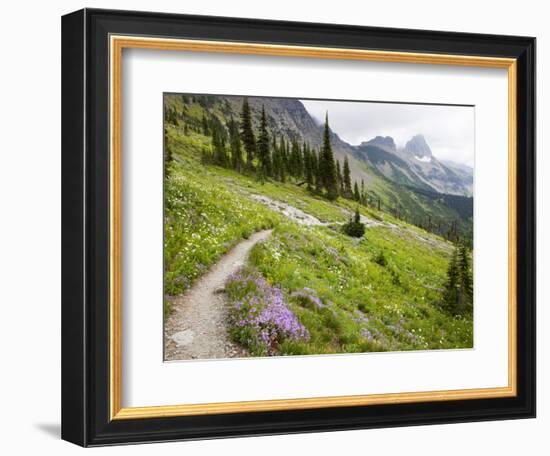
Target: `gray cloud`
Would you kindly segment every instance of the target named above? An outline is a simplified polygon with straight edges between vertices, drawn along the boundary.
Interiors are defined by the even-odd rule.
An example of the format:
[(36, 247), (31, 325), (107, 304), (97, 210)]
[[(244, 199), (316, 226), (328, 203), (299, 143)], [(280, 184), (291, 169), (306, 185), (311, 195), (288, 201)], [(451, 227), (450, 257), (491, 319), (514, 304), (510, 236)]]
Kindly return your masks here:
[(320, 100), (301, 100), (308, 111), (317, 121), (323, 122), (325, 114), (328, 110), (330, 127), (344, 140), (354, 145), (379, 135), (393, 137), (398, 147), (404, 146), (411, 137), (417, 134), (423, 134), (431, 148), (433, 153), (437, 158), (473, 166), (474, 162), (474, 107), (381, 103), (357, 102), (343, 102)]

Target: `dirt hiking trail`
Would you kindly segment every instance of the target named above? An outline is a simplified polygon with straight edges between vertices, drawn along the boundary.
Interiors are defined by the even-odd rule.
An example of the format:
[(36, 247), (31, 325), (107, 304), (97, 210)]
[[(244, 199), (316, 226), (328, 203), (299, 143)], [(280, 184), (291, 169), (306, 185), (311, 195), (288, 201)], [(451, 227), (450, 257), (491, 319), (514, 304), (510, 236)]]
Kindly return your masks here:
[(247, 352), (237, 344), (233, 343), (230, 339), (227, 330), (227, 310), (223, 291), (225, 283), (230, 275), (238, 271), (245, 263), (251, 249), (258, 243), (268, 238), (273, 230), (265, 230), (257, 232), (238, 244), (224, 256), (185, 293), (176, 297), (172, 305), (172, 312), (165, 322), (164, 335), (164, 356), (166, 361), (195, 359), (228, 358), (242, 357), (247, 356)]

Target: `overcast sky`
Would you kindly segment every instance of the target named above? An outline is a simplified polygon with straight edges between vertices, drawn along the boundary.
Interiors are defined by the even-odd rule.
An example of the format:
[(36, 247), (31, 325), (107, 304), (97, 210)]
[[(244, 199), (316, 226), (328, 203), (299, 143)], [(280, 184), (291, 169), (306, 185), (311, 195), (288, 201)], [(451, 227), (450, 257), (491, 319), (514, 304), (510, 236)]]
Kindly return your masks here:
[(308, 111), (317, 121), (323, 122), (325, 114), (328, 110), (330, 128), (347, 142), (353, 145), (369, 140), (376, 136), (392, 136), (398, 148), (403, 146), (413, 135), (422, 134), (431, 148), (433, 155), (439, 159), (449, 160), (474, 167), (474, 107), (468, 107), (381, 103), (324, 101), (301, 100)]

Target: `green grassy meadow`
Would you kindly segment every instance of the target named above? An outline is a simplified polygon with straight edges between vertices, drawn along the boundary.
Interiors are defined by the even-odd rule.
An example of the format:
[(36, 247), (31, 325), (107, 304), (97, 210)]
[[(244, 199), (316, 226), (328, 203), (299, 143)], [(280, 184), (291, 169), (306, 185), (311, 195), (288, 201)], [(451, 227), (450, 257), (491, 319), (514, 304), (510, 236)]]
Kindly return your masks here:
[[(270, 238), (254, 247), (240, 277), (235, 278), (225, 287), (231, 316), (231, 336), (255, 355), (290, 355), (469, 348), (473, 346), (473, 322), (471, 316), (452, 315), (441, 307), (441, 298), (453, 245), (439, 237), (372, 208), (360, 207), (362, 214), (379, 223), (366, 228), (364, 237), (357, 239), (344, 235), (339, 226), (358, 205), (341, 197), (331, 203), (292, 183), (260, 182), (255, 177), (200, 162), (202, 150), (211, 146), (211, 138), (193, 130), (186, 132), (178, 122), (166, 124), (165, 141), (173, 156), (165, 181), (165, 314), (169, 316), (172, 297), (185, 292), (206, 271), (235, 245), (256, 231), (273, 228)], [(250, 197), (254, 194), (285, 202), (328, 224), (315, 226), (302, 225)], [(268, 300), (278, 312), (274, 318), (286, 319), (284, 330), (276, 331), (261, 312)]]

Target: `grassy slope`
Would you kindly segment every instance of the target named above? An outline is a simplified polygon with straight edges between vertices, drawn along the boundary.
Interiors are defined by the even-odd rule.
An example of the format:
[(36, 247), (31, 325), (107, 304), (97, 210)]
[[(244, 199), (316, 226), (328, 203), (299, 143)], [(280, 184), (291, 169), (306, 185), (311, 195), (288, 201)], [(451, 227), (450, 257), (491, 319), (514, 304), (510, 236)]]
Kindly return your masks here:
[[(194, 132), (184, 135), (181, 127), (168, 126), (166, 142), (174, 153), (175, 161), (166, 183), (165, 246), (165, 273), (166, 310), (169, 311), (170, 296), (184, 291), (209, 267), (234, 245), (254, 231), (275, 226), (274, 234), (269, 241), (253, 248), (249, 267), (260, 271), (269, 283), (282, 289), (289, 306), (312, 336), (308, 342), (284, 342), (280, 348), (282, 353), (297, 354), (472, 347), (472, 320), (453, 317), (439, 310), (438, 305), (451, 246), (439, 238), (375, 210), (362, 208), (364, 215), (395, 225), (367, 228), (366, 237), (358, 241), (341, 234), (336, 228), (323, 226), (307, 227), (299, 225), (247, 197), (248, 193), (259, 193), (285, 201), (325, 221), (340, 222), (346, 218), (341, 208), (354, 209), (353, 203), (340, 199), (334, 204), (313, 196), (304, 189), (292, 184), (267, 183), (263, 186), (254, 179), (226, 169), (202, 165), (199, 159), (201, 147), (209, 147), (209, 138)], [(325, 306), (317, 309), (290, 295), (310, 287)], [(375, 260), (382, 251), (387, 259), (387, 265), (381, 266)]]

